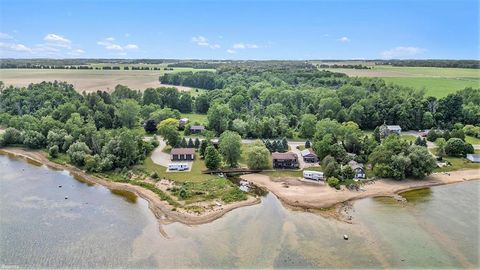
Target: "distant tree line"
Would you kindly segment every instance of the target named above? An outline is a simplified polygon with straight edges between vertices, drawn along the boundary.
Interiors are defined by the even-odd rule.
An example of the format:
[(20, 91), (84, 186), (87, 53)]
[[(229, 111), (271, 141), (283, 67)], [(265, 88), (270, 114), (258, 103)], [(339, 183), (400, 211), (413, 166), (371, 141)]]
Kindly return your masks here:
[(431, 67), (454, 68), (463, 68), (480, 69), (480, 60), (387, 60), (385, 61), (376, 61), (376, 64), (385, 65), (399, 66), (414, 67)]
[(207, 62), (199, 61), (201, 62), (180, 62), (176, 63), (168, 64), (168, 67), (181, 67), (185, 68), (204, 69), (215, 69), (221, 65), (221, 63), (217, 63)]
[(355, 65), (351, 64), (335, 64), (331, 65), (325, 64), (321, 64), (317, 66), (320, 68), (339, 68), (356, 69), (371, 69), (371, 67), (359, 64)]

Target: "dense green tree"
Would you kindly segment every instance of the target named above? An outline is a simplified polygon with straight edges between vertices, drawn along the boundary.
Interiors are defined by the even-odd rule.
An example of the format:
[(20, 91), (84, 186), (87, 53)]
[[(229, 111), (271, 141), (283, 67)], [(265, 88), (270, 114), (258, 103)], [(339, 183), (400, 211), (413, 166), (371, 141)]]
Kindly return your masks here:
[(6, 145), (15, 144), (19, 144), (23, 143), (23, 139), (22, 135), (20, 131), (14, 128), (7, 128), (4, 133), (3, 136), (3, 143)]
[(213, 170), (217, 169), (220, 167), (221, 163), (221, 159), (220, 155), (214, 146), (210, 145), (206, 147), (205, 152), (205, 165), (208, 169)]
[(192, 109), (193, 103), (191, 95), (188, 93), (182, 93), (180, 96), (178, 104), (178, 108), (180, 112), (184, 113), (188, 113), (192, 112)]
[(207, 117), (208, 121), (208, 127), (213, 130), (218, 134), (220, 134), (227, 130), (229, 123), (229, 119), (231, 112), (227, 105), (217, 103), (210, 107)]
[(247, 166), (251, 169), (267, 169), (271, 167), (271, 163), (270, 158), (271, 157), (270, 152), (265, 146), (266, 145), (262, 142), (258, 140), (248, 145), (247, 151), (246, 154), (246, 158)]
[(140, 106), (139, 106), (138, 102), (132, 99), (126, 99), (120, 101), (117, 106), (117, 110), (116, 115), (118, 118), (120, 122), (123, 127), (133, 128), (137, 123), (137, 118), (139, 114), (140, 110)]
[(24, 132), (23, 137), (23, 143), (28, 147), (33, 149), (37, 149), (45, 147), (46, 143), (46, 139), (44, 135), (39, 132), (31, 130), (28, 130)]
[(240, 158), (241, 154), (241, 137), (235, 132), (230, 131), (226, 131), (221, 134), (219, 141), (219, 150), (222, 155), (224, 160), (229, 167), (236, 167)]
[(85, 163), (85, 156), (90, 154), (91, 152), (88, 146), (83, 142), (77, 142), (75, 143), (74, 143), (68, 148), (67, 153), (69, 157), (71, 162), (75, 165), (79, 166), (83, 166)]

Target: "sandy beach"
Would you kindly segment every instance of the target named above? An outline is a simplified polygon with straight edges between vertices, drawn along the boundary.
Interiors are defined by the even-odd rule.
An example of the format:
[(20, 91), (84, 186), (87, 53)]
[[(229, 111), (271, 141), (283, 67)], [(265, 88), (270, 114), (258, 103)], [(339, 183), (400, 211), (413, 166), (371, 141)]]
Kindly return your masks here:
[(389, 179), (378, 179), (373, 182), (367, 183), (362, 187), (365, 191), (352, 191), (345, 188), (338, 190), (330, 187), (325, 183), (312, 183), (300, 180), (300, 178), (290, 177), (283, 177), (271, 178), (268, 176), (260, 174), (250, 174), (242, 176), (241, 178), (258, 186), (264, 187), (276, 195), (281, 201), (290, 206), (313, 209), (324, 209), (333, 207), (340, 203), (369, 197), (388, 196), (395, 196), (399, 193), (410, 190), (433, 186), (449, 184), (478, 179), (480, 179), (480, 170), (460, 170), (447, 173), (435, 173), (421, 180), (407, 179), (402, 181), (398, 181)]
[(148, 202), (150, 210), (154, 213), (160, 224), (166, 224), (174, 222), (179, 222), (188, 225), (197, 225), (211, 222), (221, 217), (230, 211), (240, 207), (248, 206), (260, 203), (260, 199), (250, 196), (246, 200), (224, 205), (217, 206), (200, 214), (197, 214), (183, 211), (173, 210), (173, 206), (169, 205), (166, 201), (162, 201), (157, 194), (147, 189), (137, 186), (125, 183), (114, 182), (89, 174), (82, 170), (70, 165), (64, 165), (52, 162), (46, 156), (44, 152), (32, 150), (27, 150), (19, 148), (1, 148), (0, 154), (6, 154), (15, 157), (24, 159), (37, 164), (43, 164), (55, 170), (64, 170), (69, 171), (74, 177), (79, 177), (84, 181), (101, 185), (109, 189), (122, 190), (132, 192), (144, 199)]

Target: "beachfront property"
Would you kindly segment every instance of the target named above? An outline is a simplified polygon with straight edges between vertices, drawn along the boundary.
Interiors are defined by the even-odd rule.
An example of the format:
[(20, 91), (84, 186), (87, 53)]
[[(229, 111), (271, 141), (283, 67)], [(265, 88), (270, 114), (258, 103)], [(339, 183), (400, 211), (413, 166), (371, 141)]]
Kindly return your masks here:
[(297, 154), (290, 152), (282, 153), (278, 152), (274, 152), (273, 154), (272, 152), (272, 159), (273, 167), (276, 168), (289, 168), (289, 169), (293, 168), (297, 168), (299, 167), (298, 158)]
[(302, 151), (301, 150), (301, 155), (304, 161), (304, 162), (313, 163), (318, 162), (318, 157), (312, 149), (309, 148)]
[(195, 134), (200, 133), (205, 130), (205, 127), (202, 125), (195, 125), (191, 126), (189, 130), (190, 130), (190, 133)]
[(476, 163), (480, 163), (480, 154), (467, 154), (466, 158), (470, 161)]
[(170, 157), (172, 161), (174, 161), (193, 160), (194, 160), (195, 154), (195, 149), (193, 148), (174, 148), (171, 150)]
[(379, 129), (381, 137), (385, 137), (391, 134), (395, 134), (399, 135), (401, 134), (402, 128), (398, 125), (389, 125), (383, 124)]
[(364, 167), (364, 165), (353, 160), (352, 160), (348, 162), (348, 166), (350, 166), (353, 170), (355, 173), (355, 179), (365, 179), (366, 177), (366, 173)]

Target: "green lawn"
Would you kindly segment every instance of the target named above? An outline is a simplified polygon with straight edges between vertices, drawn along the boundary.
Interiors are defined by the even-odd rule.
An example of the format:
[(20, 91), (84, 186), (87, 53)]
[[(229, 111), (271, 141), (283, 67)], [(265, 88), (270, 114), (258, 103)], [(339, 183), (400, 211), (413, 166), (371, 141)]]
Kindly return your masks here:
[(190, 123), (192, 124), (197, 122), (202, 125), (206, 125), (208, 121), (207, 120), (207, 116), (206, 114), (188, 113), (182, 113), (181, 116), (183, 118), (188, 118)]
[(416, 138), (416, 136), (412, 135), (401, 135), (401, 138), (407, 141), (411, 142), (415, 142)]
[(417, 89), (425, 89), (426, 96), (434, 96), (438, 98), (444, 97), (451, 93), (461, 90), (467, 87), (480, 88), (480, 79), (471, 77), (454, 78), (432, 77), (381, 77), (388, 83), (392, 83), (403, 86), (410, 87)]
[(466, 136), (465, 140), (467, 143), (474, 144), (480, 144), (480, 139), (478, 138), (477, 138), (470, 136)]
[(196, 182), (207, 181), (207, 180), (219, 178), (218, 176), (214, 175), (202, 174), (201, 171), (206, 169), (204, 161), (199, 158), (197, 153), (192, 168), (190, 172), (166, 172), (166, 167), (161, 166), (153, 162), (149, 156), (144, 160), (144, 164), (139, 166), (140, 169), (150, 172), (156, 172), (160, 177), (178, 182), (192, 181)]
[(445, 157), (444, 160), (451, 162), (451, 166), (446, 166), (441, 168), (437, 168), (433, 171), (436, 172), (444, 172), (453, 171), (461, 169), (480, 169), (480, 164), (478, 163), (473, 163), (469, 161), (465, 158), (449, 157)]

